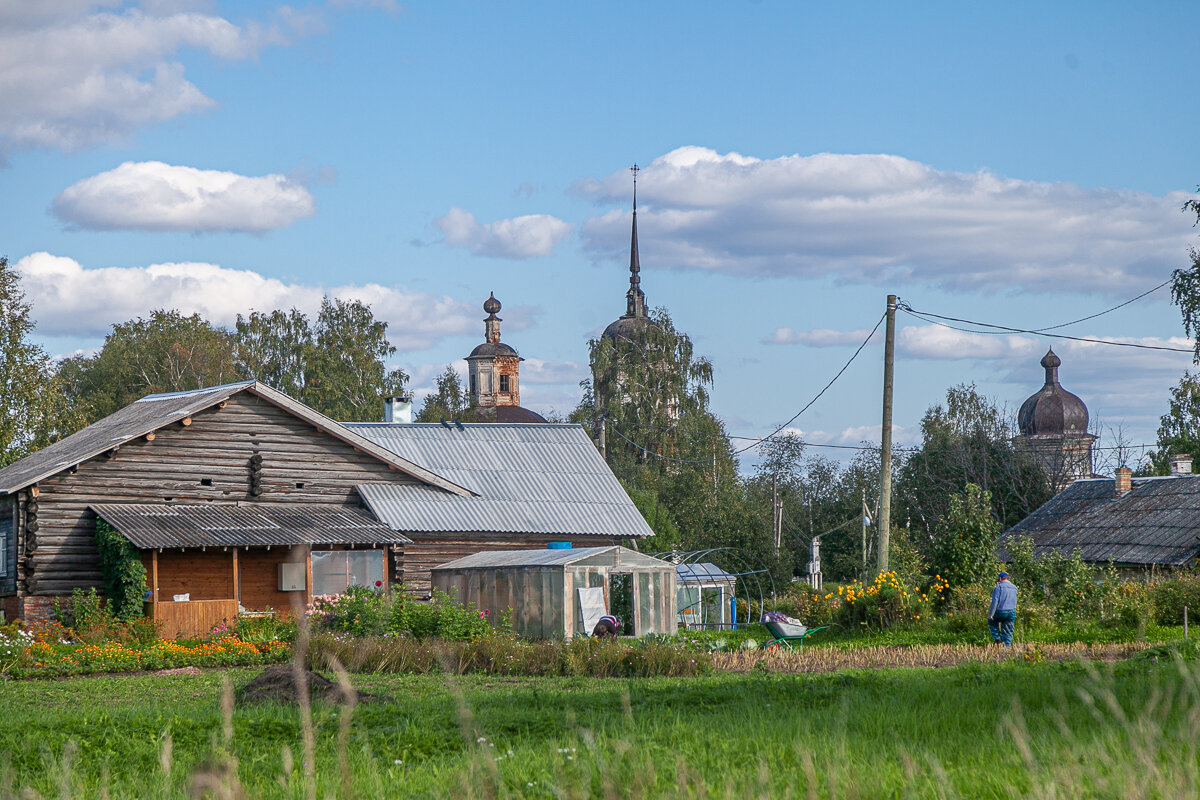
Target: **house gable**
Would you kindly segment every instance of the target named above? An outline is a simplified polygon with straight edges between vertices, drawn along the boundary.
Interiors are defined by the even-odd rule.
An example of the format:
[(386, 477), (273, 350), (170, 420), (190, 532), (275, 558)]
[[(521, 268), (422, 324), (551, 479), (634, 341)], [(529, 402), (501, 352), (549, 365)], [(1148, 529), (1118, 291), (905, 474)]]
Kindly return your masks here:
[[(415, 483), (418, 479), (254, 392), (243, 389), (212, 405), (133, 439), (126, 439), (120, 446), (43, 479), (37, 485), (36, 499), (29, 491), (20, 493), (25, 502), (36, 502), (36, 531), (27, 526), (19, 540), (18, 577), (29, 594), (63, 594), (77, 587), (99, 586), (101, 575), (94, 542), (95, 514), (89, 507), (99, 504), (253, 504), (300, 503), (362, 506), (354, 486), (363, 482)], [(251, 458), (261, 456), (258, 496), (251, 494)]]

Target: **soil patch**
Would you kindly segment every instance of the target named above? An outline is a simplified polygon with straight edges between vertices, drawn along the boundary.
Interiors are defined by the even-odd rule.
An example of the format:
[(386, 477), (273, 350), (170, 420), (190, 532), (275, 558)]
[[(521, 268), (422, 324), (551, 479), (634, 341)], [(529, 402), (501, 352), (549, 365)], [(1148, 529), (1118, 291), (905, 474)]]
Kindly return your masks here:
[[(245, 703), (273, 702), (290, 703), (298, 703), (296, 676), (292, 665), (275, 665), (268, 668), (237, 691), (237, 701)], [(339, 685), (312, 671), (305, 671), (300, 675), (308, 687), (309, 696), (313, 702), (323, 702), (339, 704), (345, 703), (346, 699)], [(383, 700), (377, 696), (355, 691), (357, 702), (377, 702)]]

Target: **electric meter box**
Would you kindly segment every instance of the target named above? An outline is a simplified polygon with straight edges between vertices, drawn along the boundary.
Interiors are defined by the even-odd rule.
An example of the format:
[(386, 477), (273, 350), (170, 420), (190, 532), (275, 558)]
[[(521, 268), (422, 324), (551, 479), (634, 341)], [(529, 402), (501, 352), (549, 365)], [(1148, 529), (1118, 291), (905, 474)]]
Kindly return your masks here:
[(302, 563), (282, 563), (278, 564), (279, 584), (279, 591), (304, 591), (306, 587), (306, 564)]

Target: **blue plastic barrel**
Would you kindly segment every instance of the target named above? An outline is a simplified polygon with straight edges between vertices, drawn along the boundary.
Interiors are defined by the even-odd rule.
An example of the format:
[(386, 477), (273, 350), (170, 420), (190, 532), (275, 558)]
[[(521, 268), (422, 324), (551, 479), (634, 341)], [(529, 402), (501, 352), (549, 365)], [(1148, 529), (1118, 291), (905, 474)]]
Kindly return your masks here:
[(548, 549), (572, 549), (572, 542), (550, 542), (546, 545)]

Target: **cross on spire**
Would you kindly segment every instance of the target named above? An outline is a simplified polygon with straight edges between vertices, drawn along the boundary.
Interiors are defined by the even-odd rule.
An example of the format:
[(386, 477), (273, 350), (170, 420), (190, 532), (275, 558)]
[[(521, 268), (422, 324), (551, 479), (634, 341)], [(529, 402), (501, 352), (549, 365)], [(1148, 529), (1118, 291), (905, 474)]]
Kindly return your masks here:
[(636, 163), (630, 168), (633, 178), (633, 210), (636, 215), (636, 194), (637, 176), (641, 169)]

